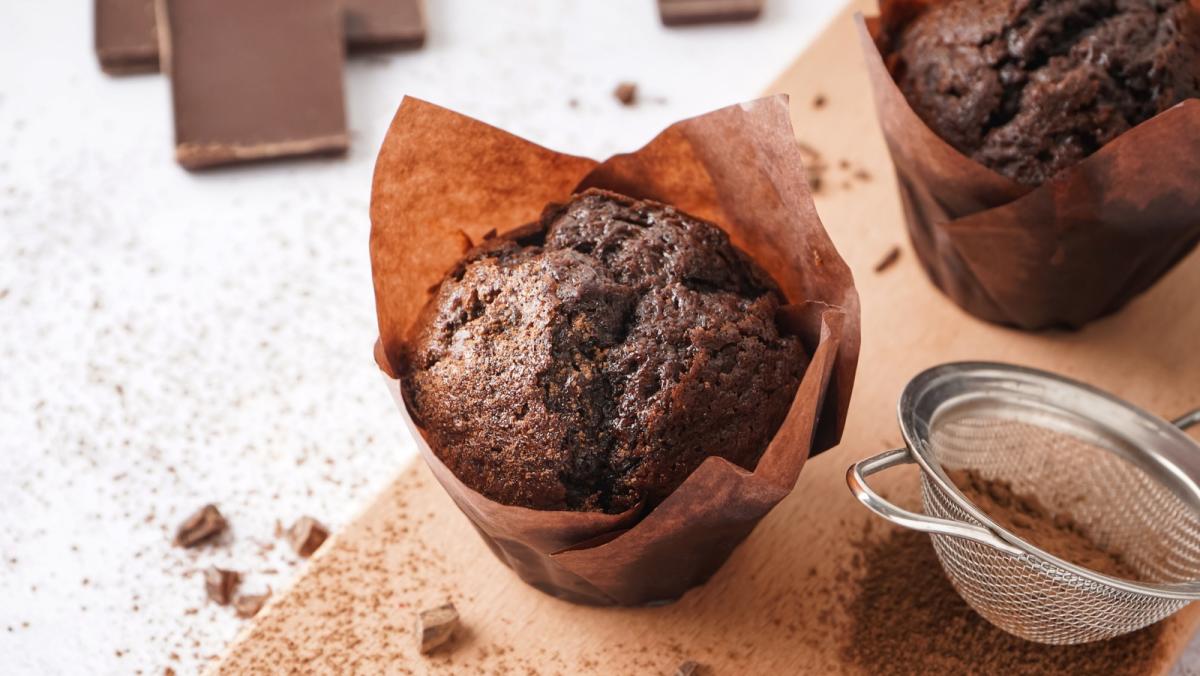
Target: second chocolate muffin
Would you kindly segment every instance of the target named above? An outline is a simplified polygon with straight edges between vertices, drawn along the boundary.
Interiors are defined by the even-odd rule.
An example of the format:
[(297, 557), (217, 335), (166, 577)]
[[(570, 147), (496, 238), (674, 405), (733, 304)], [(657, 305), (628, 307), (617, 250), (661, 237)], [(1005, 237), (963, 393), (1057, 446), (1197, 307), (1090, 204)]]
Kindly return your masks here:
[(1188, 98), (1200, 97), (1200, 14), (1184, 0), (945, 0), (933, 3), (893, 37), (889, 66), (912, 108), (938, 134), (957, 149), (998, 172), (1026, 185), (1039, 185), (1099, 149), (1125, 131)]
[(798, 339), (779, 331), (775, 314), (784, 300), (773, 281), (732, 245), (721, 229), (660, 204), (591, 189), (543, 215), (541, 234), (526, 239), (490, 238), (469, 252), (441, 283), (416, 324), (403, 377), (406, 401), (436, 455), (467, 485), (499, 503), (536, 508), (620, 512), (639, 504), (650, 507), (669, 495), (707, 456), (717, 455), (752, 469), (788, 412), (808, 359)]

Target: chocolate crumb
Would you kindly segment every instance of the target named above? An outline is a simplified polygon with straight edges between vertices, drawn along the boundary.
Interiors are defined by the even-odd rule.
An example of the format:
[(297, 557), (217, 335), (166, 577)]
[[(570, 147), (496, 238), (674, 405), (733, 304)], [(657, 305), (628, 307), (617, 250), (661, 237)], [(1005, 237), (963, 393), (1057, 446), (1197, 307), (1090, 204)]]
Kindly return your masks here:
[(190, 548), (212, 540), (222, 533), (227, 528), (227, 522), (214, 504), (207, 504), (186, 519), (179, 527), (175, 535), (174, 544), (185, 548)]
[(636, 103), (637, 95), (637, 87), (636, 83), (630, 82), (622, 82), (618, 84), (613, 93), (614, 97), (623, 105), (627, 106), (631, 106)]
[(799, 140), (797, 144), (800, 151), (811, 191), (814, 193), (819, 193), (823, 185), (823, 178), (827, 167), (820, 152), (813, 147)]
[(818, 94), (812, 99), (812, 104), (813, 108), (818, 109), (824, 108), (827, 103), (827, 97), (823, 94)]
[(419, 643), (420, 654), (427, 654), (450, 641), (459, 622), (459, 616), (452, 602), (438, 607), (420, 612), (417, 619), (416, 633)]
[(269, 588), (265, 594), (251, 595), (240, 595), (235, 598), (233, 603), (236, 613), (240, 618), (247, 619), (252, 618), (257, 615), (272, 594)]
[(899, 259), (901, 255), (901, 249), (897, 246), (892, 246), (882, 258), (878, 261), (874, 267), (874, 271), (878, 274), (884, 272), (895, 264)]
[(310, 556), (321, 546), (328, 536), (328, 530), (319, 522), (310, 516), (302, 516), (288, 529), (287, 536), (288, 542), (296, 553), (300, 556), (306, 558)]
[(675, 676), (698, 676), (699, 670), (701, 665), (692, 660), (686, 660), (678, 666), (675, 672)]
[(166, 667), (164, 670), (164, 676), (176, 676), (176, 673), (174, 669), (170, 667)]
[(205, 590), (209, 599), (220, 605), (227, 605), (231, 602), (234, 593), (241, 580), (241, 573), (212, 566), (204, 571)]

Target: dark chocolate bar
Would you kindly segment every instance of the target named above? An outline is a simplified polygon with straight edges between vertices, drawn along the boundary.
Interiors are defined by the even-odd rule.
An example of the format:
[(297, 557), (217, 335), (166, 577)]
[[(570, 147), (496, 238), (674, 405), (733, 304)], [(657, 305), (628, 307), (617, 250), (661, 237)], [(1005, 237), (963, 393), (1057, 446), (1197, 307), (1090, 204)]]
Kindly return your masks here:
[(348, 146), (343, 90), (344, 51), (341, 8), (339, 0), (157, 0), (164, 71), (170, 76), (175, 122), (176, 159), (188, 169), (289, 156), (342, 153)]
[(101, 68), (105, 72), (114, 75), (155, 72), (159, 70), (159, 49), (157, 43), (154, 0), (94, 0), (94, 45)]
[(345, 35), (351, 51), (370, 51), (420, 47), (424, 43), (426, 35), (423, 0), (342, 0), (345, 16)]
[(705, 23), (744, 21), (755, 19), (762, 13), (763, 0), (658, 0), (660, 15), (663, 24), (668, 26), (689, 25)]

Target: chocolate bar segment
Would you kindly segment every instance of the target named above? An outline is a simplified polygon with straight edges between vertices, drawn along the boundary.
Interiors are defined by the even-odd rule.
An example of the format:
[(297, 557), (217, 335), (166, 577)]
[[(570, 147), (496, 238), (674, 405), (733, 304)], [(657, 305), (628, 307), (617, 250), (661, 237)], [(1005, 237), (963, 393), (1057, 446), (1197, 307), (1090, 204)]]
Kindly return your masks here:
[(424, 0), (342, 0), (345, 16), (345, 31), (346, 39), (352, 51), (373, 51), (421, 47), (424, 43), (426, 35)]
[(753, 20), (762, 13), (763, 0), (658, 0), (660, 15), (663, 24), (669, 26), (690, 25), (708, 23), (744, 21)]
[(94, 32), (95, 50), (102, 70), (106, 73), (116, 75), (157, 72), (159, 68), (159, 50), (157, 40), (154, 0), (94, 0)]
[(344, 53), (341, 8), (338, 0), (157, 0), (164, 71), (169, 75), (174, 109), (177, 162), (189, 169), (291, 156), (343, 153), (348, 147), (343, 88)]

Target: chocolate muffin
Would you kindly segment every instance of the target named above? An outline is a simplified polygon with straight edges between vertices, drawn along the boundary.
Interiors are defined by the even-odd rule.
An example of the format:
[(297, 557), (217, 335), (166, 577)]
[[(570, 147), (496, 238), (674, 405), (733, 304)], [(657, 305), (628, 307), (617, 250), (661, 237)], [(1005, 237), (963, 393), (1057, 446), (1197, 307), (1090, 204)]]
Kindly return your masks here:
[(1200, 13), (1185, 0), (945, 0), (933, 3), (893, 37), (889, 68), (913, 109), (937, 133), (958, 150), (1000, 173), (1026, 185), (1039, 185), (1099, 149), (1125, 131), (1188, 98), (1200, 96)]
[(709, 456), (718, 455), (751, 470), (787, 414), (808, 360), (798, 338), (780, 330), (775, 317), (784, 299), (774, 282), (739, 250), (718, 227), (663, 205), (590, 189), (563, 205), (548, 207), (534, 235), (489, 238), (468, 252), (440, 284), (416, 323), (402, 375), (408, 406), (437, 456), (467, 485), (498, 503), (542, 509), (619, 512), (660, 502)]

